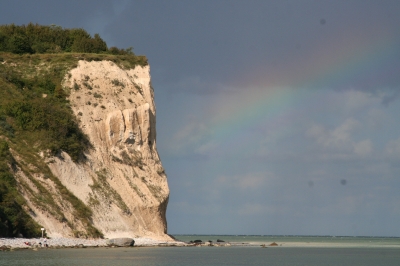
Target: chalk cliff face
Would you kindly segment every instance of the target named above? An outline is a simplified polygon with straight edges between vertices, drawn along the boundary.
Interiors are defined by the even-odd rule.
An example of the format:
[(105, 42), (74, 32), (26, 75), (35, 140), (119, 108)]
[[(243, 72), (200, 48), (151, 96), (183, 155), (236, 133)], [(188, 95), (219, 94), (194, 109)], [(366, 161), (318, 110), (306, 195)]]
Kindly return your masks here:
[[(92, 145), (82, 163), (74, 163), (66, 153), (62, 153), (58, 156), (45, 159), (53, 175), (57, 177), (65, 187), (92, 210), (91, 222), (106, 238), (146, 236), (156, 238), (169, 238), (166, 234), (167, 226), (165, 215), (169, 196), (169, 190), (166, 176), (156, 149), (156, 112), (150, 78), (149, 66), (137, 66), (133, 69), (123, 70), (111, 61), (95, 61), (89, 62), (81, 60), (76, 68), (72, 69), (65, 77), (63, 87), (70, 88), (69, 99), (73, 111), (79, 121), (79, 126), (89, 138)], [(46, 228), (48, 236), (72, 236), (75, 230), (85, 231), (84, 225), (76, 221), (73, 226), (68, 226), (62, 221), (52, 218), (42, 210), (37, 210), (34, 205), (29, 205), (36, 214), (35, 220)], [(73, 213), (64, 215), (68, 220), (73, 221)], [(68, 212), (67, 205), (63, 212)]]

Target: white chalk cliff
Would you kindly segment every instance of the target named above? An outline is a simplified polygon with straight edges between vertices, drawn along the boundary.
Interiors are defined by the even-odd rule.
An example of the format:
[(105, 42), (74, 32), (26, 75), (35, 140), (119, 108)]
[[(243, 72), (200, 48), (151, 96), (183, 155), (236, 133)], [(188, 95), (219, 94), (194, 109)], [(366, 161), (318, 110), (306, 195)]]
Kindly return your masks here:
[[(46, 158), (46, 162), (53, 175), (57, 177), (65, 187), (92, 210), (91, 222), (106, 238), (143, 236), (163, 239), (167, 238), (166, 210), (169, 196), (167, 177), (162, 166), (156, 147), (156, 111), (151, 84), (149, 66), (137, 66), (133, 69), (126, 70), (109, 61), (95, 61), (89, 62), (81, 60), (76, 68), (72, 69), (65, 77), (63, 86), (70, 89), (69, 100), (73, 111), (79, 121), (79, 126), (89, 138), (92, 146), (85, 154), (86, 160), (75, 164), (65, 152), (56, 157)], [(64, 222), (51, 217), (45, 210), (39, 210), (31, 203), (30, 207), (35, 214), (35, 220), (45, 227), (49, 236), (73, 236), (75, 230), (85, 232), (85, 225), (73, 220), (73, 213), (68, 213), (68, 206), (63, 210), (66, 218), (70, 221), (69, 225)]]

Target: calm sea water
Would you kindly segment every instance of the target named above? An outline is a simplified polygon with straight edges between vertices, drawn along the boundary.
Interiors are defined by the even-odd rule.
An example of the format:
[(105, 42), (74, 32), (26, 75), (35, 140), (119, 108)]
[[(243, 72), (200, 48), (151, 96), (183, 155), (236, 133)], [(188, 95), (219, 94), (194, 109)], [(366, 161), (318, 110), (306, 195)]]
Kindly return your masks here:
[(380, 247), (378, 248), (387, 247), (396, 247), (400, 249), (400, 237), (361, 237), (339, 236), (275, 236), (253, 235), (174, 235), (178, 239), (187, 242), (198, 239), (204, 241), (211, 241), (215, 242), (219, 239), (229, 242), (239, 244), (253, 244), (257, 245), (264, 244), (268, 244), (275, 242), (282, 246), (286, 246), (296, 244), (315, 246), (328, 247)]
[[(217, 265), (306, 265), (310, 266), (319, 265), (361, 265), (365, 266), (380, 265), (400, 265), (400, 238), (344, 238), (344, 246), (349, 241), (360, 244), (353, 247), (340, 247), (341, 240), (333, 240), (340, 244), (333, 247), (276, 247), (262, 248), (258, 246), (206, 247), (179, 247), (145, 248), (97, 248), (75, 249), (53, 249), (33, 251), (27, 250), (8, 252), (0, 252), (0, 265), (98, 265), (126, 265), (157, 266), (206, 265), (210, 266)], [(313, 241), (318, 241), (323, 244), (330, 237), (281, 237), (241, 236), (177, 236), (178, 239), (188, 238), (192, 240), (198, 239), (207, 240), (221, 239), (233, 242), (240, 242), (244, 239), (248, 242), (257, 242), (253, 239), (259, 239), (258, 243), (271, 242), (269, 238), (278, 243), (282, 240), (287, 242), (292, 241), (302, 242)], [(375, 241), (382, 244), (369, 247), (369, 241)]]

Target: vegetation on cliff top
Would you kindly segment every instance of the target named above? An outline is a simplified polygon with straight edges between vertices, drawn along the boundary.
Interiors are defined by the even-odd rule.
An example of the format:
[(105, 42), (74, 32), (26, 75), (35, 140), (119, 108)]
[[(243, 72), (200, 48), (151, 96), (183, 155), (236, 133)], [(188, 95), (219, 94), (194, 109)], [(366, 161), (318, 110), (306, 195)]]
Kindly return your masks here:
[(93, 37), (83, 29), (79, 28), (71, 29), (67, 29), (54, 25), (47, 26), (30, 23), (27, 25), (18, 26), (13, 24), (7, 25), (0, 25), (0, 51), (9, 52), (17, 54), (23, 54), (27, 53), (31, 54), (38, 53), (56, 53), (65, 52), (88, 53), (102, 53), (118, 55), (133, 55), (132, 48), (122, 49), (115, 47), (108, 48), (106, 42), (97, 33)]
[[(123, 68), (132, 68), (137, 65), (147, 65), (147, 59), (143, 56), (137, 56), (132, 52), (132, 48), (124, 49), (113, 47), (109, 48), (99, 35), (95, 34), (93, 38), (84, 29), (64, 29), (58, 26), (44, 26), (31, 24), (20, 26), (12, 25), (0, 25), (0, 236), (39, 236), (40, 228), (27, 213), (28, 208), (18, 189), (25, 184), (18, 184), (15, 175), (16, 168), (22, 169), (27, 177), (39, 188), (41, 195), (37, 195), (38, 199), (34, 203), (40, 208), (47, 208), (62, 220), (66, 219), (58, 210), (57, 203), (45, 186), (41, 186), (29, 172), (33, 168), (55, 182), (57, 190), (74, 209), (75, 217), (87, 227), (87, 232), (76, 232), (76, 236), (82, 236), (101, 237), (101, 233), (90, 224), (92, 212), (85, 205), (63, 186), (56, 177), (52, 176), (51, 172), (38, 154), (56, 155), (63, 151), (67, 152), (76, 163), (85, 159), (84, 152), (91, 147), (89, 140), (79, 127), (66, 98), (69, 92), (69, 88), (62, 88), (62, 81), (69, 70), (77, 66), (79, 60), (95, 61), (106, 60), (112, 61)], [(13, 158), (10, 149), (18, 154), (18, 162)], [(72, 227), (72, 221), (64, 221)]]

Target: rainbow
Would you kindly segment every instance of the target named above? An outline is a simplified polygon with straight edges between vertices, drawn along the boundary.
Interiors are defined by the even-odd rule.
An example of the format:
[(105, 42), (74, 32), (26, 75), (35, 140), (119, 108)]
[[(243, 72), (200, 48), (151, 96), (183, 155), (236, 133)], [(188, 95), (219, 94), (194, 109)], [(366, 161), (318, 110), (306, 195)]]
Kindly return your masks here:
[[(305, 64), (289, 70), (291, 78), (279, 77), (275, 80), (286, 81), (280, 83), (268, 83), (264, 81), (262, 86), (246, 88), (232, 96), (228, 96), (225, 104), (220, 102), (211, 108), (212, 116), (210, 120), (211, 124), (210, 133), (213, 139), (224, 143), (233, 150), (241, 148), (252, 139), (248, 129), (257, 130), (258, 125), (267, 125), (282, 136), (289, 134), (291, 129), (290, 123), (298, 116), (304, 115), (312, 104), (314, 111), (322, 110), (324, 106), (318, 106), (321, 98), (333, 89), (350, 89), (356, 86), (368, 86), (371, 82), (371, 77), (376, 76), (379, 80), (393, 73), (387, 66), (398, 57), (398, 40), (391, 38), (378, 38), (373, 42), (369, 43), (359, 39), (349, 38), (334, 41), (330, 40), (330, 47), (322, 45), (323, 49), (315, 51)], [(378, 73), (373, 72), (380, 69)], [(230, 103), (235, 101), (236, 105)]]

